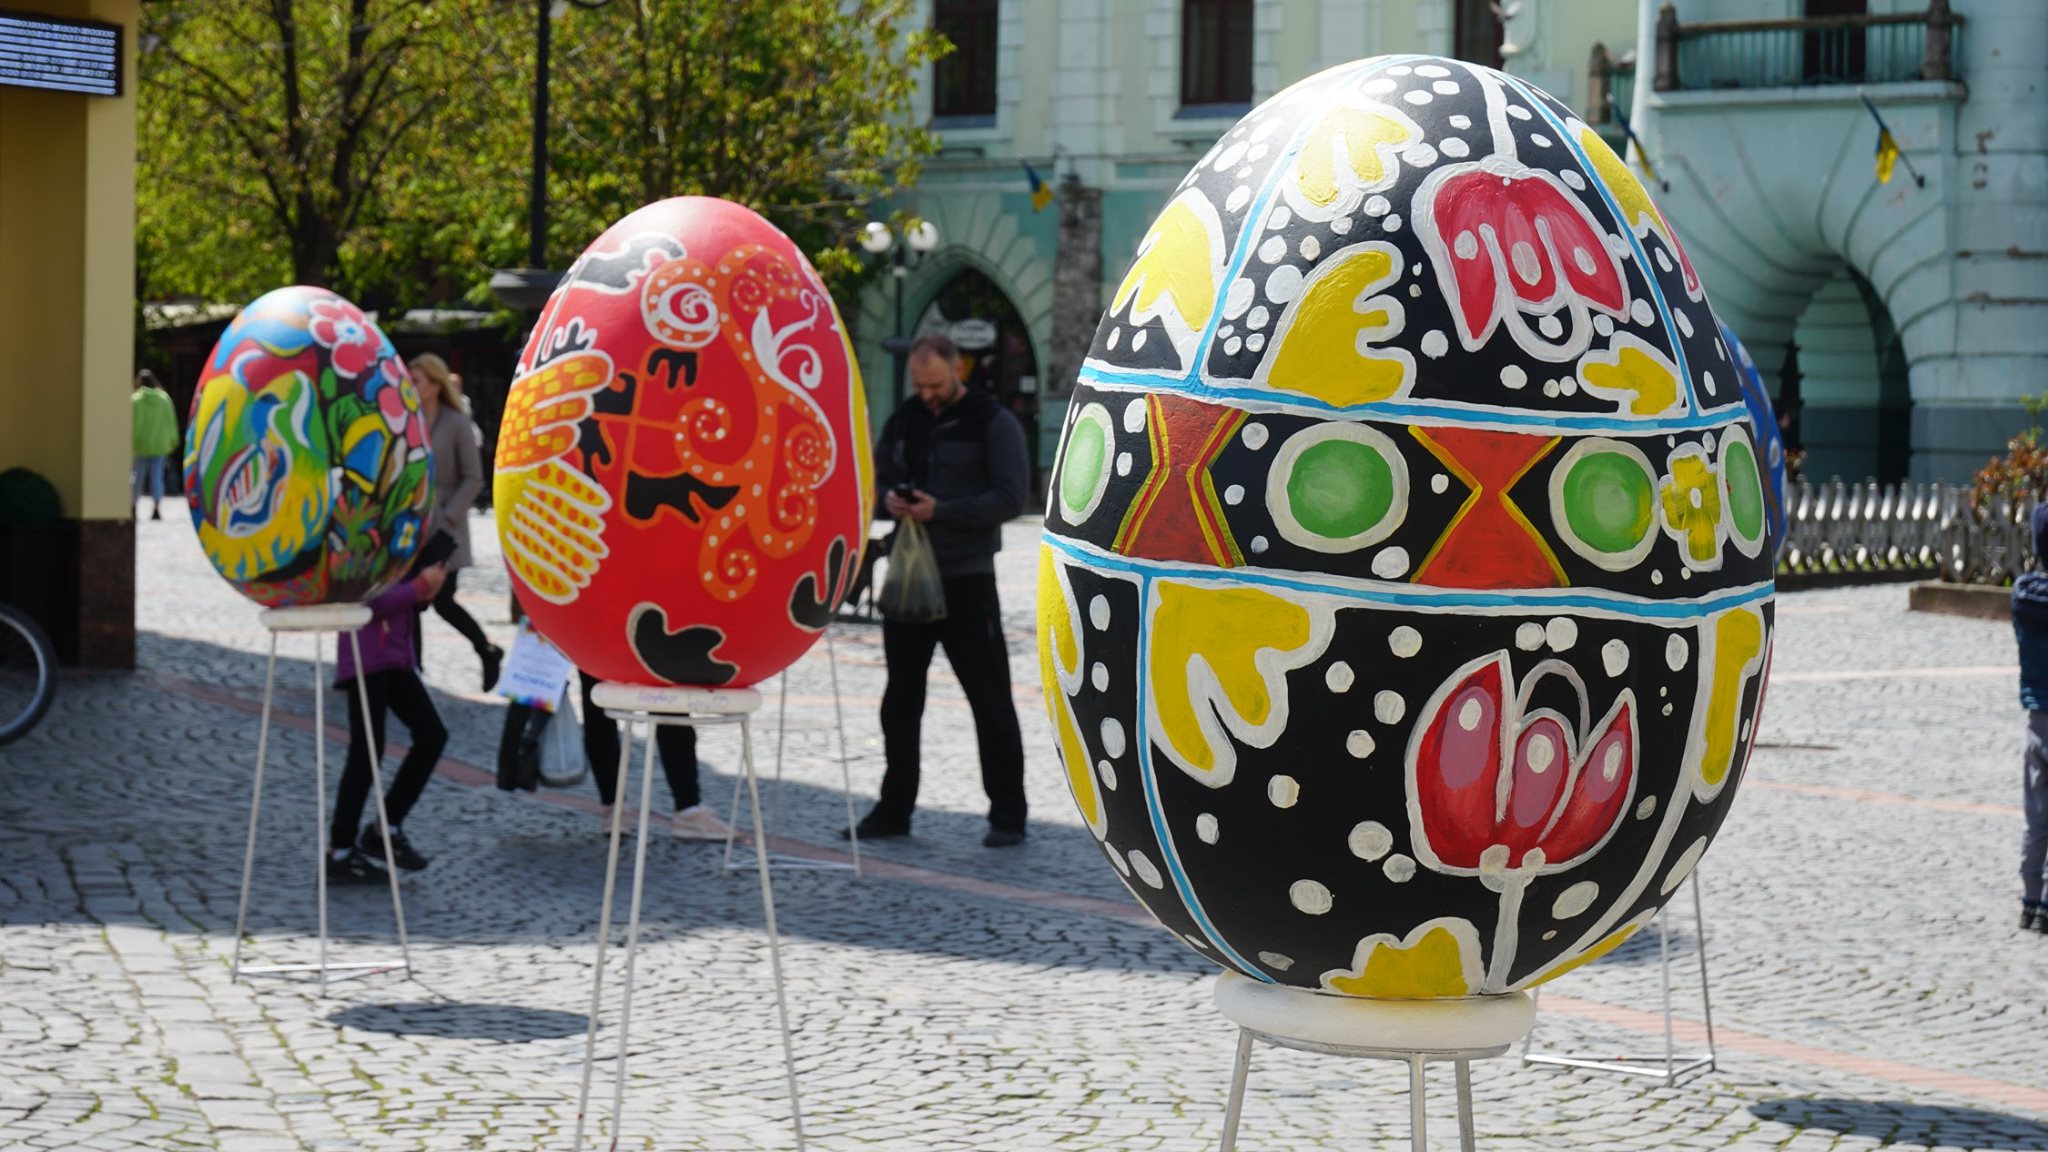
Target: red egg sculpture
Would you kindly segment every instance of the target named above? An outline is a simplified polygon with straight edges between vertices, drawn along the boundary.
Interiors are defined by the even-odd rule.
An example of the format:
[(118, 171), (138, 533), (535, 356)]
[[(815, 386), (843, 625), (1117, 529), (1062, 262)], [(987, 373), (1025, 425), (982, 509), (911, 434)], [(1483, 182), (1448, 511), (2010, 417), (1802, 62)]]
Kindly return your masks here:
[(496, 521), (515, 592), (535, 626), (583, 670), (604, 680), (639, 685), (749, 686), (773, 675), (800, 657), (829, 622), (858, 568), (873, 499), (869, 427), (859, 374), (837, 309), (815, 270), (788, 236), (745, 207), (714, 198), (682, 197), (647, 205), (612, 226), (578, 258), (548, 302), (522, 354), (505, 409), (495, 460)]

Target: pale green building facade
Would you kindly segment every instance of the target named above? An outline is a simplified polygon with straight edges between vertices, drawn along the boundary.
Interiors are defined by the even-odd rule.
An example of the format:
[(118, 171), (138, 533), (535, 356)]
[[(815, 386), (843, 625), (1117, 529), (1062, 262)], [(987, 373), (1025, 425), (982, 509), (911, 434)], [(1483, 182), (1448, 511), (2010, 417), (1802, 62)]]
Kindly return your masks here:
[[(1460, 35), (1484, 47), (1498, 25), (1486, 0), (973, 0), (962, 6), (994, 20), (993, 52), (974, 53), (974, 64), (993, 61), (993, 114), (961, 117), (935, 106), (932, 78), (922, 86), (913, 115), (934, 123), (944, 144), (913, 191), (877, 213), (900, 209), (933, 222), (940, 244), (902, 278), (904, 326), (910, 333), (990, 317), (952, 314), (951, 300), (1001, 298), (1015, 313), (1006, 324), (1029, 349), (1002, 348), (1030, 391), (1002, 388), (1033, 435), (1038, 466), (1049, 470), (1068, 388), (1105, 302), (1172, 188), (1245, 110), (1302, 78), (1354, 59), (1391, 52), (1455, 54)], [(1600, 36), (1620, 44), (1633, 38), (1634, 0), (1575, 0), (1568, 4), (1524, 4), (1506, 31), (1530, 38), (1520, 55), (1512, 38), (1503, 46), (1509, 65), (1578, 102), (1589, 45)], [(1229, 48), (1250, 75), (1247, 98), (1222, 104), (1190, 103), (1182, 64), (1191, 8), (1208, 5), (1249, 16), (1249, 36), (1232, 37)], [(856, 348), (878, 420), (893, 408), (900, 393), (895, 364), (882, 342), (896, 331), (894, 281), (883, 276), (864, 294), (856, 321)], [(1058, 194), (1053, 202), (1035, 210), (1026, 163)], [(959, 40), (946, 23), (945, 0), (923, 0), (924, 15)]]
[[(2028, 423), (2019, 398), (2048, 390), (2048, 4), (2037, 0), (1882, 0), (1825, 6), (1866, 10), (1860, 26), (1823, 27), (1801, 0), (1640, 0), (1633, 122), (1671, 187), (1660, 197), (1698, 265), (1718, 313), (1741, 334), (1776, 390), (1796, 392), (1808, 476), (1962, 481)], [(1905, 153), (1889, 184), (1873, 175), (1878, 131), (1866, 95)], [(1829, 72), (1855, 73), (1856, 82), (1830, 82)], [(1801, 17), (1804, 28), (1773, 24)], [(1785, 347), (1798, 351), (1788, 373)]]
[[(1420, 51), (1498, 63), (1559, 96), (1619, 144), (1625, 115), (1668, 186), (1656, 194), (1704, 277), (1715, 307), (1743, 339), (1790, 413), (1809, 478), (1962, 479), (2025, 423), (2018, 398), (2048, 387), (2048, 0), (1528, 0), (1496, 7), (1485, 0), (922, 0), (926, 17), (962, 45), (948, 74), (926, 77), (914, 110), (944, 141), (916, 188), (876, 214), (902, 210), (933, 222), (939, 241), (899, 277), (879, 277), (860, 301), (855, 342), (878, 420), (897, 403), (897, 366), (884, 341), (896, 333), (899, 282), (905, 333), (946, 329), (960, 341), (976, 371), (1027, 423), (1040, 469), (1049, 468), (1069, 386), (1105, 302), (1172, 187), (1244, 110), (1303, 77), (1372, 54)], [(1872, 170), (1877, 128), (1860, 95), (1880, 109), (1925, 186), (1904, 171), (1880, 185)], [(1057, 194), (1036, 207), (1026, 164)]]

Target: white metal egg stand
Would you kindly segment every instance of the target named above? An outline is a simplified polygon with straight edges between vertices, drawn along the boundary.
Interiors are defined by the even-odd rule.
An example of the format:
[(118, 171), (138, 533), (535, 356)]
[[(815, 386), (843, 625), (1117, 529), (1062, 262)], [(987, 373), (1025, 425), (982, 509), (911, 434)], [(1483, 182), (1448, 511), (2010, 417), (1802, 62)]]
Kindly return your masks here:
[[(846, 835), (850, 846), (851, 862), (826, 860), (781, 853), (768, 853), (765, 858), (770, 866), (792, 871), (851, 871), (857, 876), (861, 874), (860, 847), (850, 779), (850, 750), (847, 738), (832, 628), (828, 625), (824, 633), (832, 690), (847, 826)], [(769, 825), (774, 824), (773, 813), (778, 811), (783, 778), (787, 715), (789, 669), (780, 674), (780, 695), (777, 720), (777, 740), (774, 781), (771, 792)], [(734, 858), (741, 797), (741, 779), (736, 777), (727, 820), (729, 829), (721, 869), (727, 873), (761, 866), (755, 861)]]
[(1461, 1149), (1474, 1152), (1470, 1061), (1503, 1055), (1533, 1024), (1536, 1007), (1526, 992), (1457, 1000), (1377, 1000), (1329, 995), (1257, 981), (1232, 971), (1219, 976), (1212, 995), (1218, 1011), (1240, 1029), (1219, 1152), (1234, 1152), (1254, 1041), (1321, 1055), (1399, 1061), (1409, 1068), (1411, 1147), (1415, 1152), (1427, 1150), (1425, 1107), (1427, 1062), (1454, 1062)]
[(620, 1008), (618, 1055), (611, 1114), (612, 1148), (616, 1148), (622, 1117), (637, 945), (645, 876), (657, 728), (667, 725), (700, 728), (716, 725), (737, 725), (741, 736), (741, 774), (751, 797), (757, 867), (797, 1150), (803, 1152), (805, 1140), (771, 877), (751, 740), (750, 716), (760, 707), (761, 695), (752, 689), (652, 688), (605, 682), (596, 685), (590, 699), (610, 717), (625, 723), (618, 774), (619, 792), (613, 810), (588, 1025), (578, 1101), (574, 1148), (582, 1150), (592, 1079), (604, 967), (616, 885), (623, 820), (630, 786), (630, 758), (638, 724), (647, 725), (639, 801), (639, 817)]
[(1693, 898), (1699, 981), (1706, 1042), (1705, 1052), (1678, 1053), (1675, 1048), (1673, 1017), (1672, 966), (1667, 906), (1657, 914), (1662, 984), (1663, 1048), (1662, 1054), (1576, 1054), (1531, 1052), (1534, 1030), (1524, 1040), (1522, 1058), (1525, 1063), (1554, 1065), (1662, 1080), (1666, 1087), (1674, 1086), (1680, 1077), (1698, 1070), (1712, 1071), (1717, 1067), (1706, 953), (1706, 935), (1697, 867), (1689, 878)]
[[(258, 619), (270, 633), (270, 645), (259, 725), (258, 745), (231, 964), (231, 979), (258, 975), (287, 976), (315, 972), (320, 995), (325, 997), (332, 972), (362, 976), (388, 971), (412, 972), (404, 912), (385, 805), (380, 756), (374, 747), (368, 750), (374, 811), (384, 851), (400, 953), (399, 958), (333, 962), (328, 959), (327, 868), (330, 845), (326, 802), (324, 697), (327, 690), (322, 652), (325, 633), (348, 634), (358, 669), (363, 667), (357, 630), (370, 622), (373, 613), (364, 605), (315, 605), (264, 610)], [(317, 963), (241, 964), (274, 699), (279, 633), (311, 633), (313, 637), (316, 886), (319, 944)], [(362, 702), (365, 735), (373, 731), (366, 694), (349, 693)]]

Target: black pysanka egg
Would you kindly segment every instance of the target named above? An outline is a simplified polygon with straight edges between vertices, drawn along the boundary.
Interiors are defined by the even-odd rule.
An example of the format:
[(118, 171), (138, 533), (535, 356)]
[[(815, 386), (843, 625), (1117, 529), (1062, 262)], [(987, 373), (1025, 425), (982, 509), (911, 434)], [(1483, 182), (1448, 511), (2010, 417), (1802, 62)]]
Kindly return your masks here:
[(1073, 393), (1052, 486), (1039, 574), (1040, 663), (1058, 749), (1081, 814), (1137, 897), (1203, 955), (1255, 979), (1335, 994), (1401, 998), (1467, 997), (1530, 987), (1603, 953), (1645, 923), (1689, 875), (1728, 811), (1754, 735), (1773, 635), (1773, 568), (1758, 461), (1737, 372), (1691, 263), (1644, 187), (1606, 143), (1560, 103), (1513, 76), (1449, 59), (1403, 56), (1341, 66), (1289, 88), (1244, 117), (1176, 188), (1113, 297)]

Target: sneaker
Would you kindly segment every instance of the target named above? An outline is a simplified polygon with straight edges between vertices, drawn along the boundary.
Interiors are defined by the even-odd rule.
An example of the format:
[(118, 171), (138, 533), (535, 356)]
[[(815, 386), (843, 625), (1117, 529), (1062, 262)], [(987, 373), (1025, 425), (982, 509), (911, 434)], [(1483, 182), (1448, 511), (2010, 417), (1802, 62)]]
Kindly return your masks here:
[(851, 840), (855, 833), (862, 840), (884, 839), (906, 837), (910, 835), (910, 826), (908, 821), (890, 821), (872, 812), (860, 820), (851, 835), (846, 829), (841, 829), (838, 834), (842, 840)]
[[(412, 872), (424, 870), (430, 862), (414, 849), (402, 831), (394, 829), (391, 838), (392, 858), (400, 870)], [(358, 835), (358, 849), (372, 860), (381, 863), (384, 858), (383, 843), (376, 826), (372, 824), (364, 827)]]
[(733, 828), (713, 810), (704, 805), (700, 804), (676, 811), (670, 823), (674, 834), (678, 839), (704, 841), (726, 841), (733, 835)]
[(478, 653), (482, 664), (482, 692), (490, 693), (499, 679), (505, 652), (501, 647), (491, 644)]
[(982, 843), (985, 848), (1002, 848), (1023, 845), (1027, 839), (1027, 832), (1024, 828), (1011, 829), (991, 827)]
[(334, 886), (356, 886), (379, 885), (387, 882), (388, 875), (384, 868), (372, 860), (359, 849), (352, 849), (342, 858), (337, 860), (330, 854), (326, 866), (327, 884)]
[(151, 520), (160, 521), (163, 519), (160, 505), (153, 509)]
[(2022, 911), (2018, 927), (2023, 931), (2034, 930), (2037, 926), (2037, 921), (2040, 914), (2039, 905), (2023, 902)]

